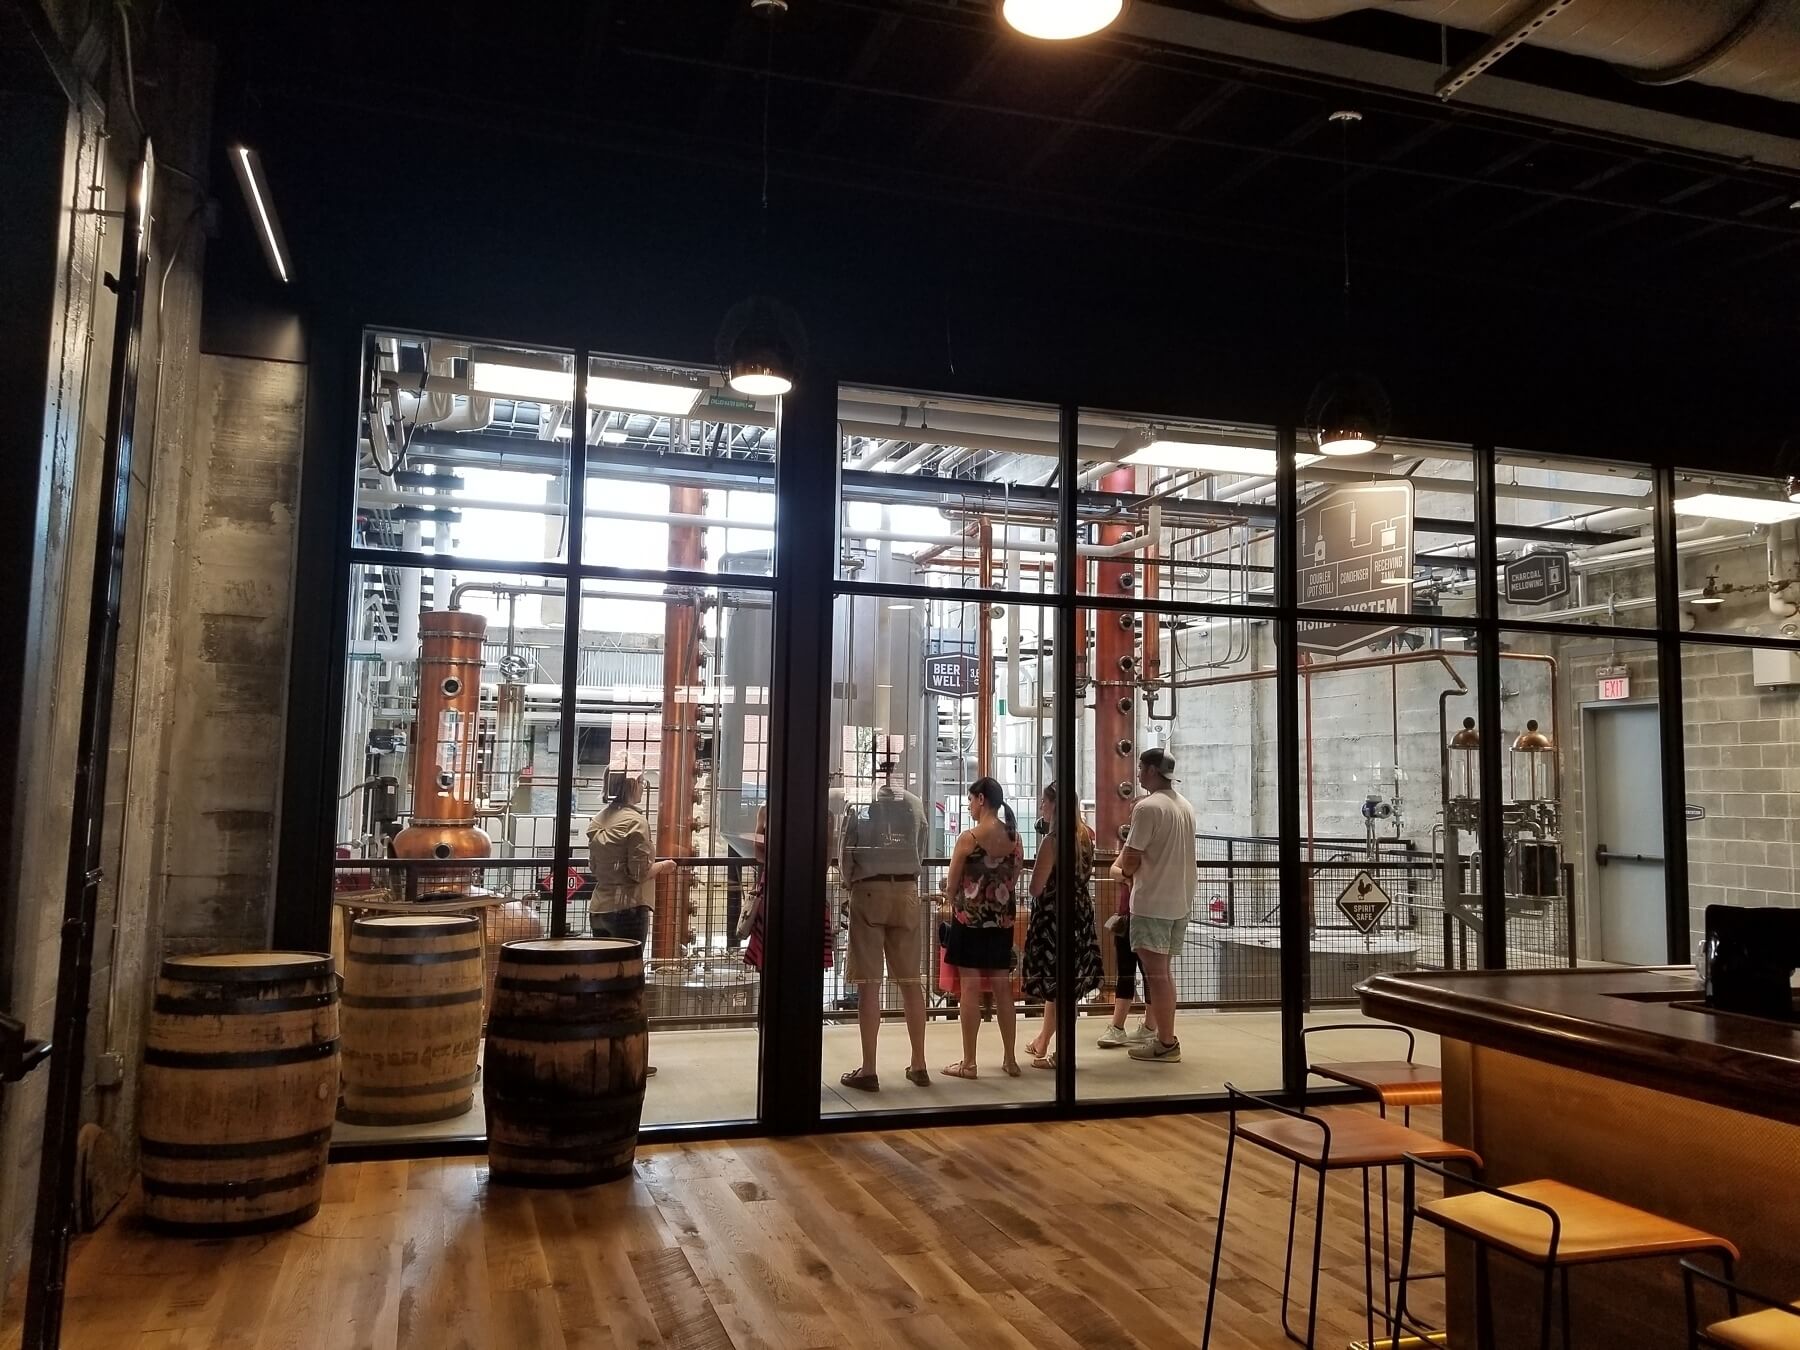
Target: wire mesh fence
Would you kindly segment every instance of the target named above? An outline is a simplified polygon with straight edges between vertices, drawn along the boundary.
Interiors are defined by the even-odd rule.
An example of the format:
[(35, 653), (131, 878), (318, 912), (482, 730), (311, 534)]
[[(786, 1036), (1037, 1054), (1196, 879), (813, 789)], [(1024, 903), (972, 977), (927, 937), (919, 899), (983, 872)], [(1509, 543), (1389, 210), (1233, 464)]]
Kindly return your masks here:
[[(1445, 909), (1442, 857), (1406, 840), (1378, 840), (1372, 857), (1366, 840), (1313, 840), (1309, 866), (1308, 1001), (1316, 1003), (1352, 1000), (1356, 983), (1387, 970), (1470, 968), (1479, 964), (1480, 902), (1477, 896)], [(1183, 949), (1174, 965), (1178, 1002), (1185, 1008), (1248, 1009), (1278, 1006), (1281, 998), (1281, 893), (1276, 842), (1265, 837), (1201, 836), (1192, 911)], [(749, 916), (757, 898), (757, 866), (748, 857), (682, 859), (681, 866), (695, 881), (689, 893), (691, 941), (675, 952), (651, 951), (646, 962), (647, 1009), (652, 1025), (669, 1029), (752, 1025), (758, 1016), (762, 974), (750, 963)], [(550, 932), (553, 876), (549, 858), (466, 860), (483, 871), (486, 893), (465, 903), (482, 920), (490, 980), (501, 943)], [(860, 997), (875, 997), (884, 1013), (901, 1013), (900, 987), (892, 979), (859, 990), (846, 969), (849, 890), (832, 867), (827, 884), (829, 939), (821, 944), (824, 1020), (853, 1019)], [(1523, 969), (1571, 966), (1573, 903), (1565, 897), (1513, 903), (1508, 913), (1508, 966)], [(957, 983), (942, 959), (947, 858), (932, 858), (924, 866), (916, 940), (929, 1010), (940, 1017), (956, 1014)], [(339, 860), (338, 912), (344, 917), (414, 908), (404, 898), (403, 868), (364, 860)], [(1092, 898), (1104, 980), (1089, 1001), (1110, 1005), (1118, 973), (1109, 921), (1118, 910), (1119, 888), (1105, 873), (1112, 858), (1097, 859)], [(588, 933), (591, 881), (578, 859), (568, 882), (570, 933)], [(1015, 1000), (1025, 1001), (1016, 966), (1034, 905), (1021, 879), (1014, 930)], [(1387, 904), (1347, 910), (1337, 903), (1366, 875)], [(1465, 860), (1453, 893), (1461, 897), (1473, 878)], [(438, 912), (460, 907), (453, 899), (430, 904)]]

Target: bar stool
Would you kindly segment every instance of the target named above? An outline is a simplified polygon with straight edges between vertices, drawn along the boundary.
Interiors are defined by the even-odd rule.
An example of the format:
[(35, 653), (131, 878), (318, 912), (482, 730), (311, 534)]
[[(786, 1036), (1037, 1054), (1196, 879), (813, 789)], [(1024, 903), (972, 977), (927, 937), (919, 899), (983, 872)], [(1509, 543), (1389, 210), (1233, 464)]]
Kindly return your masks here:
[[(1265, 1149), (1294, 1164), (1281, 1303), (1282, 1328), (1288, 1339), (1310, 1348), (1314, 1345), (1327, 1177), (1334, 1171), (1360, 1170), (1363, 1184), (1362, 1213), (1368, 1341), (1374, 1343), (1375, 1310), (1369, 1176), (1372, 1169), (1399, 1165), (1409, 1155), (1482, 1164), (1477, 1153), (1353, 1107), (1334, 1107), (1300, 1112), (1225, 1084), (1230, 1103), (1230, 1124), (1201, 1350), (1209, 1345), (1235, 1151), (1238, 1140)], [(1288, 1313), (1301, 1169), (1318, 1175), (1307, 1328), (1304, 1339), (1290, 1328)], [(1277, 1118), (1240, 1121), (1240, 1111), (1265, 1110)], [(1384, 1248), (1383, 1314), (1388, 1317), (1390, 1292)]]
[(1308, 1069), (1311, 1074), (1360, 1088), (1375, 1097), (1382, 1117), (1386, 1116), (1390, 1107), (1400, 1107), (1403, 1112), (1403, 1123), (1410, 1125), (1410, 1107), (1441, 1104), (1443, 1095), (1441, 1069), (1437, 1066), (1414, 1063), (1416, 1037), (1409, 1028), (1390, 1023), (1353, 1023), (1310, 1026), (1303, 1029), (1303, 1039), (1319, 1033), (1355, 1031), (1361, 1032), (1376, 1031), (1396, 1033), (1406, 1037), (1406, 1056), (1404, 1060), (1309, 1062)]
[[(1726, 1350), (1800, 1350), (1800, 1302), (1789, 1303), (1754, 1291), (1700, 1268), (1684, 1259), (1682, 1265), (1687, 1316), (1688, 1347), (1693, 1350), (1703, 1347), (1722, 1347)], [(1726, 1291), (1729, 1317), (1701, 1328), (1698, 1316), (1697, 1279), (1719, 1286)], [(1739, 1315), (1738, 1302), (1740, 1298), (1765, 1306), (1761, 1311)]]
[[(1500, 1188), (1455, 1173), (1425, 1157), (1411, 1154), (1404, 1159), (1403, 1244), (1398, 1296), (1388, 1330), (1395, 1339), (1405, 1326), (1407, 1285), (1415, 1216), (1475, 1242), (1478, 1344), (1485, 1350), (1493, 1345), (1494, 1332), (1487, 1254), (1491, 1248), (1544, 1272), (1540, 1322), (1540, 1350), (1550, 1350), (1552, 1315), (1560, 1276), (1561, 1339), (1564, 1350), (1571, 1350), (1568, 1272), (1571, 1267), (1704, 1252), (1717, 1253), (1728, 1281), (1739, 1252), (1729, 1240), (1554, 1180), (1537, 1180)], [(1468, 1190), (1421, 1204), (1416, 1201), (1417, 1170), (1424, 1169)]]

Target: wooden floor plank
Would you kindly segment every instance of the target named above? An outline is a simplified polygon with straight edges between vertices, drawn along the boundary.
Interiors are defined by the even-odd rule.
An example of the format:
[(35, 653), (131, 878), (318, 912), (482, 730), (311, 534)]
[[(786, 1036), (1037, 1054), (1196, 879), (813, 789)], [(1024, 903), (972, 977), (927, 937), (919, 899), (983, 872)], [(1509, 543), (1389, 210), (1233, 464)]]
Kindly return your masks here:
[[(1023, 1350), (1163, 1350), (1200, 1344), (1227, 1138), (1222, 1117), (1169, 1117), (685, 1144), (644, 1150), (632, 1180), (569, 1192), (491, 1187), (480, 1159), (427, 1159), (333, 1167), (319, 1217), (290, 1232), (221, 1241), (178, 1240), (144, 1229), (133, 1202), (77, 1246), (69, 1281), (66, 1350), (776, 1350)], [(1237, 1150), (1214, 1321), (1214, 1350), (1281, 1347), (1281, 1269), (1292, 1169), (1266, 1152)], [(1340, 1345), (1364, 1335), (1360, 1175), (1335, 1175), (1327, 1187), (1318, 1344)], [(1303, 1329), (1315, 1192), (1302, 1182), (1293, 1319)], [(1441, 1286), (1419, 1284), (1410, 1299), (1430, 1318), (1441, 1308)], [(1441, 1267), (1441, 1245), (1427, 1228), (1415, 1261), (1427, 1270)], [(0, 1347), (17, 1344), (19, 1309), (0, 1319)], [(1397, 1184), (1388, 1210), (1398, 1244)]]

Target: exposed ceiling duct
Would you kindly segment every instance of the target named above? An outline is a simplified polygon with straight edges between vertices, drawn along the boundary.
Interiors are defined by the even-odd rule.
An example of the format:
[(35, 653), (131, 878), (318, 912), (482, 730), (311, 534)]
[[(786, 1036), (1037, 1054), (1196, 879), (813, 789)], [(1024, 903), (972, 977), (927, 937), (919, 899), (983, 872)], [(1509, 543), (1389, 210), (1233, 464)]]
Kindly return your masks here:
[[(1315, 22), (1359, 11), (1377, 10), (1438, 25), (1485, 34), (1504, 43), (1512, 39), (1567, 54), (1603, 61), (1634, 81), (1659, 85), (1691, 81), (1770, 99), (1800, 103), (1800, 6), (1785, 0), (1577, 0), (1573, 3), (1520, 0), (1227, 0), (1237, 8), (1286, 21)], [(1453, 92), (1454, 80), (1447, 80), (1439, 92)]]

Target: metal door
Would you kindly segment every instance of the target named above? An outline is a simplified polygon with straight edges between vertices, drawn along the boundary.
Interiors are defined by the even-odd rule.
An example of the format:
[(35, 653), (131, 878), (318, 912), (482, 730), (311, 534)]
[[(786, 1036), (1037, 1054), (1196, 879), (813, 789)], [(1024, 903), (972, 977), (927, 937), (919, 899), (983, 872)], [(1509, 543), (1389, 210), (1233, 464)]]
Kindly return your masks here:
[(1593, 705), (1586, 710), (1587, 745), (1584, 765), (1592, 931), (1590, 952), (1600, 960), (1635, 965), (1664, 963), (1668, 958), (1667, 896), (1664, 876), (1659, 713), (1655, 704), (1627, 704), (1617, 706)]

